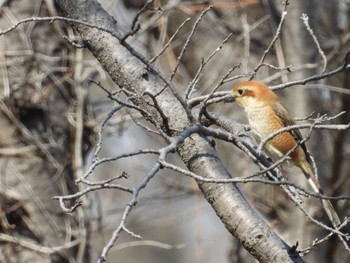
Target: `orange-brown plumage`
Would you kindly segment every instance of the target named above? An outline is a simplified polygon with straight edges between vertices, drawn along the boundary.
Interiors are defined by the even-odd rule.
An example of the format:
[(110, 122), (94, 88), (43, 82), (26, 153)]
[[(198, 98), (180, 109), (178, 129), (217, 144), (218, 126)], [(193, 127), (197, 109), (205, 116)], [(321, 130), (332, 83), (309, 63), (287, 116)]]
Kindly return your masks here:
[[(276, 94), (263, 83), (256, 81), (245, 81), (240, 83), (232, 90), (231, 94), (237, 104), (243, 108), (247, 115), (249, 123), (253, 133), (257, 139), (259, 141), (265, 138), (287, 126), (295, 125), (293, 118), (281, 103)], [(297, 144), (302, 140), (302, 136), (298, 129), (281, 133), (275, 136), (265, 144), (265, 149), (272, 159), (278, 159), (283, 157), (290, 151), (294, 149), (290, 154), (291, 162), (302, 170), (312, 188), (318, 193), (322, 193), (321, 188), (312, 168), (311, 162), (305, 144)], [(332, 205), (329, 200), (322, 200), (323, 205), (331, 221), (334, 226), (339, 225), (340, 221)]]

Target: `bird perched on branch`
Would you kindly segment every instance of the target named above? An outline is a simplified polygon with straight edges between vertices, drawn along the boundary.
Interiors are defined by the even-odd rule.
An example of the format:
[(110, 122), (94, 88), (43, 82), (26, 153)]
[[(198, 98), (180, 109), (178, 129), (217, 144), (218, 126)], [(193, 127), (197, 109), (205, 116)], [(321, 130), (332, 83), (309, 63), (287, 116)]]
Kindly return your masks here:
[[(245, 110), (252, 131), (257, 140), (260, 141), (274, 133), (288, 126), (295, 125), (293, 118), (281, 103), (277, 95), (264, 84), (257, 81), (245, 81), (238, 84), (231, 92), (231, 97), (227, 101), (234, 101)], [(323, 192), (313, 170), (310, 157), (305, 145), (302, 141), (302, 136), (297, 128), (292, 130), (283, 132), (275, 136), (266, 142), (264, 148), (268, 155), (273, 159), (277, 159), (281, 158), (289, 153), (290, 160), (295, 166), (299, 167), (305, 176), (313, 190), (318, 193), (323, 194)], [(340, 225), (340, 220), (334, 208), (329, 200), (322, 199), (323, 206), (331, 222), (334, 227)]]

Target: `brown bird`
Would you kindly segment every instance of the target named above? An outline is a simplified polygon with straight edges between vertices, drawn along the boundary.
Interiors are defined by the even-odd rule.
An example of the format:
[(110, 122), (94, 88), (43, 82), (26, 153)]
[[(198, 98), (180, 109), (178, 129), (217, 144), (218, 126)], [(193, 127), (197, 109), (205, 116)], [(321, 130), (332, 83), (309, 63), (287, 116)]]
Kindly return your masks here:
[[(243, 81), (233, 88), (231, 95), (234, 101), (245, 110), (252, 131), (257, 140), (260, 141), (283, 128), (288, 126), (295, 125), (293, 118), (281, 103), (277, 95), (264, 84), (257, 81)], [(302, 170), (313, 190), (318, 193), (323, 194), (323, 192), (317, 178), (314, 173), (312, 166), (310, 157), (304, 143), (298, 144), (302, 140), (302, 136), (299, 130), (295, 129), (276, 135), (265, 144), (264, 149), (272, 159), (277, 159), (281, 158), (294, 148), (296, 148), (289, 154), (291, 162)], [(331, 222), (334, 227), (340, 225), (340, 220), (334, 208), (329, 200), (322, 199), (323, 206)]]

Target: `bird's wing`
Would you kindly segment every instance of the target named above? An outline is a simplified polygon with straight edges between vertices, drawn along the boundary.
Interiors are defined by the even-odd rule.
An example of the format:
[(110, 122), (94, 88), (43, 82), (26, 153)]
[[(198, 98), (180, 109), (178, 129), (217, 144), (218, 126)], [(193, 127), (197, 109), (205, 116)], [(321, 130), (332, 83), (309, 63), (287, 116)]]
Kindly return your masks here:
[[(290, 115), (283, 105), (274, 103), (276, 104), (273, 105), (273, 109), (276, 114), (278, 118), (278, 120), (283, 127), (291, 126), (296, 124), (294, 120)], [(297, 142), (302, 142), (303, 138), (299, 130), (300, 129), (294, 129), (288, 132), (290, 132), (290, 133), (294, 138)], [(300, 144), (300, 145), (304, 152), (307, 160), (311, 164), (311, 160), (306, 146), (305, 143)]]
[[(289, 114), (287, 110), (280, 104), (280, 103), (276, 104), (277, 103), (273, 104), (273, 109), (275, 113), (278, 118), (278, 120), (283, 127), (291, 126), (296, 124), (294, 120)], [(299, 130), (298, 129), (294, 129), (290, 131), (290, 132), (297, 141), (301, 141), (302, 140), (302, 136)]]

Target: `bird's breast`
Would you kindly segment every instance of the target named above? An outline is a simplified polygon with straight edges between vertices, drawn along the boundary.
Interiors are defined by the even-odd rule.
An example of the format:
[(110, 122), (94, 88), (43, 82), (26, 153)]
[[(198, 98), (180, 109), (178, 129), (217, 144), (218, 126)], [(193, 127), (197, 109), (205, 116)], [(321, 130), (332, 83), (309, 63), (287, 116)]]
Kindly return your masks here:
[(253, 132), (261, 139), (268, 136), (275, 131), (281, 128), (282, 128), (274, 116), (273, 112), (268, 108), (270, 107), (260, 107), (256, 108), (250, 108), (246, 109), (249, 124)]
[[(270, 106), (265, 107), (251, 108), (246, 109), (248, 119), (251, 129), (258, 141), (260, 141), (274, 133), (285, 127), (281, 121)], [(293, 136), (288, 132), (284, 132), (277, 135), (270, 140), (266, 143), (265, 148), (268, 152), (271, 157), (275, 156), (280, 157), (284, 155), (296, 145), (296, 142)]]

